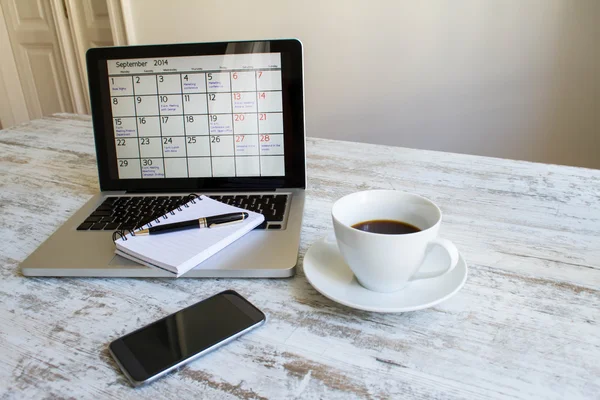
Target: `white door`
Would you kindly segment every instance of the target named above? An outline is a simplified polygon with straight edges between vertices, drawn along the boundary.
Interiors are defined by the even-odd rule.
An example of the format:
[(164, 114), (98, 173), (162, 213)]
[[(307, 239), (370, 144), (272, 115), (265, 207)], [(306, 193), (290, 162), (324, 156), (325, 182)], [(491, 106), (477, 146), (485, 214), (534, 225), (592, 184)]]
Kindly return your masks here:
[(73, 102), (69, 91), (63, 58), (59, 44), (55, 20), (52, 11), (50, 1), (40, 0), (0, 0), (11, 45), (30, 119), (38, 118), (57, 112), (73, 112)]
[(2, 7), (0, 7), (0, 124), (2, 128), (6, 128), (18, 124), (29, 121), (29, 114), (23, 93), (18, 73), (18, 69), (14, 58)]
[[(79, 74), (80, 83), (83, 89), (85, 98), (86, 112), (89, 112), (89, 98), (87, 78), (86, 59), (86, 50), (92, 47), (113, 46), (113, 41), (107, 4), (105, 0), (64, 0), (67, 10), (69, 22), (71, 29), (74, 42)], [(74, 75), (71, 79), (75, 79)]]

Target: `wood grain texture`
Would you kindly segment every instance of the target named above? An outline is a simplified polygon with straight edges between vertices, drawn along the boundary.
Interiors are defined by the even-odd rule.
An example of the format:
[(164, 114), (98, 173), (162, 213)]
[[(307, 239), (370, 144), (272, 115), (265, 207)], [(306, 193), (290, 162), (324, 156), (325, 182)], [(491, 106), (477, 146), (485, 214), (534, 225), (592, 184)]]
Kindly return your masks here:
[[(299, 274), (287, 280), (23, 278), (17, 265), (98, 189), (90, 118), (60, 114), (0, 132), (0, 357), (0, 399), (45, 398), (157, 398), (274, 399), (497, 398), (598, 399), (600, 389), (600, 171), (419, 150), (315, 139), (307, 140), (309, 182), (300, 251)], [(317, 293), (306, 280), (301, 267), (303, 255), (311, 244), (331, 231), (330, 208), (334, 200), (353, 191), (379, 188), (416, 192), (438, 202), (444, 213), (443, 236), (455, 242), (469, 263), (470, 275), (464, 288), (455, 297), (431, 309), (401, 314), (380, 314), (358, 311), (336, 304)], [(146, 387), (132, 389), (107, 353), (107, 344), (115, 338), (228, 287), (237, 290), (266, 312), (269, 320), (262, 328)]]

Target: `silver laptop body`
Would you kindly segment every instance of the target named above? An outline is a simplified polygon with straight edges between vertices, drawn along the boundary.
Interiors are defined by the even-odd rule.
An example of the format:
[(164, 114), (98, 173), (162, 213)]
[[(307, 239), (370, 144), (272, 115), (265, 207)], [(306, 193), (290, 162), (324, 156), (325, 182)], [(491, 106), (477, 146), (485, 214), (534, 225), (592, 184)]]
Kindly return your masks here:
[[(213, 196), (248, 195), (258, 197), (284, 194), (288, 196), (282, 221), (269, 221), (263, 229), (254, 230), (207, 260), (183, 276), (189, 278), (212, 277), (245, 278), (283, 278), (295, 275), (305, 197), (306, 184), (302, 47), (298, 40), (282, 40), (98, 48), (87, 51), (88, 71), (101, 192), (94, 196), (27, 258), (19, 267), (25, 276), (136, 277), (174, 277), (170, 272), (141, 265), (116, 255), (112, 230), (78, 230), (90, 215), (109, 197), (182, 196), (192, 193)], [(192, 142), (192, 129), (187, 129), (185, 79), (194, 78), (205, 83), (204, 93), (188, 92), (196, 98), (207, 97), (206, 115), (194, 115), (193, 119), (210, 121), (207, 129), (209, 141), (219, 136), (222, 142), (227, 142), (227, 126), (212, 124), (213, 114), (222, 120), (230, 117), (211, 105), (212, 89), (222, 89), (228, 72), (230, 81), (229, 93), (216, 92), (216, 97), (231, 96), (231, 121), (243, 105), (252, 111), (245, 113), (246, 118), (268, 119), (282, 115), (283, 138), (277, 139), (278, 133), (257, 136), (272, 139), (268, 144), (257, 143), (260, 156), (250, 156), (252, 163), (259, 157), (259, 167), (270, 176), (256, 176), (256, 171), (246, 176), (243, 170), (235, 169), (235, 176), (225, 176), (216, 167), (230, 161), (231, 157), (211, 158), (213, 176), (193, 176), (195, 163), (182, 156), (176, 163), (166, 157), (167, 151), (182, 151), (180, 147), (163, 147), (163, 157), (145, 158), (140, 152), (137, 159), (114, 148), (121, 143), (138, 145), (142, 153), (142, 142), (152, 141), (141, 136), (142, 130), (118, 130), (119, 126), (141, 120), (164, 119), (163, 109), (171, 121), (182, 117), (186, 129), (182, 137), (188, 143)], [(141, 110), (134, 103), (154, 101), (152, 94), (135, 95), (137, 75), (147, 82), (153, 77), (156, 82), (157, 91), (161, 91), (160, 80), (167, 81), (178, 74), (181, 85), (181, 100), (174, 99), (169, 109), (159, 103), (157, 116), (141, 117), (108, 105), (116, 98), (121, 105), (133, 97), (134, 111)], [(236, 88), (247, 88), (233, 81), (255, 76), (256, 103), (236, 103), (236, 98), (251, 95), (251, 91), (236, 93)], [(127, 63), (116, 77), (126, 83), (121, 86), (112, 86), (110, 68), (118, 62)], [(142, 166), (152, 159), (155, 165), (162, 158), (164, 165), (161, 175)], [(231, 128), (233, 140), (251, 141), (251, 135), (237, 135), (235, 122)], [(282, 114), (276, 101), (261, 103), (263, 93), (268, 97), (281, 96)], [(140, 164), (140, 170), (120, 172), (124, 160), (128, 160), (127, 166)], [(254, 147), (234, 145), (235, 155)], [(258, 79), (273, 76), (271, 84), (260, 83)], [(157, 60), (171, 64), (147, 68)], [(236, 164), (245, 165), (247, 159), (235, 158)], [(184, 115), (173, 115), (179, 104)], [(134, 96), (128, 96), (130, 77)], [(167, 169), (185, 163), (186, 169)], [(124, 96), (112, 96), (117, 89), (123, 92)], [(186, 144), (186, 155), (193, 154), (190, 146)], [(280, 153), (267, 159), (274, 148)], [(281, 92), (278, 92), (277, 75), (281, 80)], [(211, 86), (211, 81), (219, 79), (221, 84)], [(210, 146), (214, 157), (219, 148)], [(156, 93), (156, 101), (161, 102), (161, 93)], [(261, 112), (272, 105), (274, 111)], [(279, 129), (265, 125), (271, 132)], [(161, 143), (169, 138), (161, 134)], [(160, 125), (162, 133), (166, 132), (165, 125)], [(166, 93), (172, 99), (177, 95)], [(146, 179), (151, 172), (153, 179)]]

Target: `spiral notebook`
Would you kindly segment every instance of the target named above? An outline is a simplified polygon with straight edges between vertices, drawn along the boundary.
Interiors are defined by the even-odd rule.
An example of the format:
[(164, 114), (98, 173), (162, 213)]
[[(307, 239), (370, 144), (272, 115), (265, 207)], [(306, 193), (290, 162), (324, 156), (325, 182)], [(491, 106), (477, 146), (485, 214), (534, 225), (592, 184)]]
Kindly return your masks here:
[[(161, 268), (174, 274), (178, 277), (184, 274), (198, 265), (208, 258), (248, 233), (264, 221), (264, 215), (222, 203), (205, 196), (193, 196), (187, 203), (147, 224), (127, 233), (118, 230), (113, 237), (116, 247), (115, 253), (136, 262), (152, 267)], [(234, 212), (247, 212), (250, 216), (240, 223), (212, 228), (193, 229), (173, 232), (156, 235), (136, 236), (135, 231), (162, 224), (171, 223)]]

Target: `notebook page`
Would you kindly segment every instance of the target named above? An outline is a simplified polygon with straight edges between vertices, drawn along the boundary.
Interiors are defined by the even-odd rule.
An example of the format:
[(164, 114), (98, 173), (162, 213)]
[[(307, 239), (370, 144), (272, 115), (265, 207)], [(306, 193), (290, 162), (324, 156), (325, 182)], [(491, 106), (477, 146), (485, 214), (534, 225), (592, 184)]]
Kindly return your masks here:
[(117, 247), (118, 253), (126, 257), (129, 253), (139, 261), (146, 261), (148, 265), (157, 266), (175, 273), (179, 276), (245, 234), (264, 221), (264, 216), (259, 214), (222, 203), (201, 195), (194, 203), (188, 202), (188, 208), (181, 206), (181, 211), (176, 210), (172, 213), (167, 214), (168, 219), (160, 218), (161, 224), (177, 222), (233, 212), (247, 212), (250, 216), (245, 220), (239, 223), (215, 228), (193, 229), (156, 235), (140, 236), (133, 236), (127, 235), (128, 240), (124, 241), (119, 238), (115, 243)]

